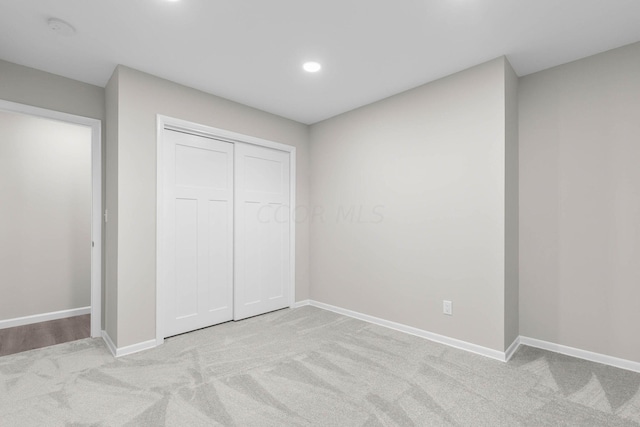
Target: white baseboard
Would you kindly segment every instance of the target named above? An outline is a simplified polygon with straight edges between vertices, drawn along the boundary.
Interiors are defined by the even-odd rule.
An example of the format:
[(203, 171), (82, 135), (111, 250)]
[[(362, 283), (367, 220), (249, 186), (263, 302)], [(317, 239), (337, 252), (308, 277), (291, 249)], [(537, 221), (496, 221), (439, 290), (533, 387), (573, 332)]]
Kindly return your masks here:
[[(516, 352), (521, 345), (530, 346), (590, 361), (640, 373), (640, 363), (615, 357), (522, 336), (517, 337), (510, 346), (503, 352), (409, 326), (346, 309), (312, 300), (301, 300), (289, 306), (293, 309), (309, 305), (391, 329), (406, 333), (456, 348), (504, 362), (508, 362)], [(106, 331), (102, 331), (102, 336), (107, 346), (115, 357), (120, 357), (153, 348), (158, 346), (158, 342), (154, 339), (121, 348), (116, 347)]]
[(504, 353), (499, 351), (438, 334), (361, 313), (312, 300), (305, 300), (294, 303), (291, 308), (296, 308), (309, 305), (385, 327), (420, 337), (436, 342), (467, 351), (504, 362), (508, 362), (516, 352), (521, 345), (534, 347), (586, 360), (640, 373), (640, 363), (633, 361), (570, 347), (523, 336), (517, 337)]
[(116, 357), (119, 357), (129, 355), (146, 350), (151, 349), (156, 347), (156, 339), (150, 340), (123, 347), (117, 348), (116, 351)]
[(91, 306), (80, 308), (65, 310), (16, 318), (4, 320), (0, 320), (0, 329), (3, 329), (20, 326), (60, 319), (89, 314), (91, 313)]
[(117, 357), (117, 350), (115, 345), (111, 339), (108, 333), (104, 330), (102, 330), (101, 333), (103, 339), (109, 350), (110, 350), (114, 357)]
[(307, 300), (298, 301), (291, 304), (290, 308), (294, 309), (299, 307), (311, 305), (311, 300), (307, 299)]
[[(507, 360), (505, 352), (503, 352), (474, 344), (453, 338), (441, 335), (402, 324), (390, 321), (342, 308), (319, 302), (310, 299), (306, 304), (301, 304), (300, 306), (305, 305), (309, 305), (361, 320), (384, 327), (392, 329), (460, 349), (504, 362)], [(515, 347), (512, 351), (514, 353)]]
[(532, 338), (520, 336), (520, 344), (550, 351), (582, 359), (615, 367), (640, 373), (640, 363), (628, 360), (575, 348), (549, 342)]
[(104, 341), (111, 352), (115, 357), (120, 357), (132, 354), (156, 347), (156, 340), (154, 339), (124, 347), (116, 347), (111, 338), (106, 331), (102, 330), (102, 336)]
[(515, 353), (521, 344), (521, 338), (522, 337), (518, 336), (507, 349), (505, 352), (505, 362), (508, 362), (512, 357)]

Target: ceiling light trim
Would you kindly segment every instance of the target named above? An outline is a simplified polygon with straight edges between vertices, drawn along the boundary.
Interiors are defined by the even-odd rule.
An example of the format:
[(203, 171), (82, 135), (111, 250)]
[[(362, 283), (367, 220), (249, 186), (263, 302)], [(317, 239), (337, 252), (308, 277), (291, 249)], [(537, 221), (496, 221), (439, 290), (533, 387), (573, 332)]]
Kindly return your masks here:
[(315, 73), (319, 72), (322, 68), (322, 66), (319, 62), (313, 61), (308, 61), (303, 64), (303, 69), (307, 72), (311, 73)]

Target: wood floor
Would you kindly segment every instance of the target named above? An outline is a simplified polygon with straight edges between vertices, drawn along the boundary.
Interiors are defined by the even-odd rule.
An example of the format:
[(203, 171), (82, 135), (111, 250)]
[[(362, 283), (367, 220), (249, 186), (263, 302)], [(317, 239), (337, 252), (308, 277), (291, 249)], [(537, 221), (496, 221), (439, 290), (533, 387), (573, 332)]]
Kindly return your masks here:
[(87, 338), (90, 336), (90, 314), (85, 315), (50, 321), (4, 329), (0, 329), (0, 356), (3, 356), (71, 341)]

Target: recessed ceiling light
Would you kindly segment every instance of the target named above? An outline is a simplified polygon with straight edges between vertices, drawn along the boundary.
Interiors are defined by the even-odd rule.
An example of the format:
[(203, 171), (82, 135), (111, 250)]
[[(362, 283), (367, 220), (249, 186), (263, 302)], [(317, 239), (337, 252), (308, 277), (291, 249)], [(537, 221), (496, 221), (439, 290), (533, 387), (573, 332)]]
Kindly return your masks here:
[(313, 73), (320, 71), (322, 67), (320, 63), (312, 61), (303, 64), (303, 69), (308, 72)]
[(59, 35), (68, 37), (74, 35), (76, 32), (75, 28), (68, 23), (59, 19), (51, 18), (47, 22), (49, 29)]

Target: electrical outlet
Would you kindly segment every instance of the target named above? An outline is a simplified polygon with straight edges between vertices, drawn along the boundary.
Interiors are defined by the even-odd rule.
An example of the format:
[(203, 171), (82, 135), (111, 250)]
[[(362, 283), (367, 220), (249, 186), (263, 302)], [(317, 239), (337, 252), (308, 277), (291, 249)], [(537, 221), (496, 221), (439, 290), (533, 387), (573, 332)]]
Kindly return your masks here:
[(443, 303), (443, 313), (446, 315), (452, 315), (452, 302), (450, 301), (444, 300)]

